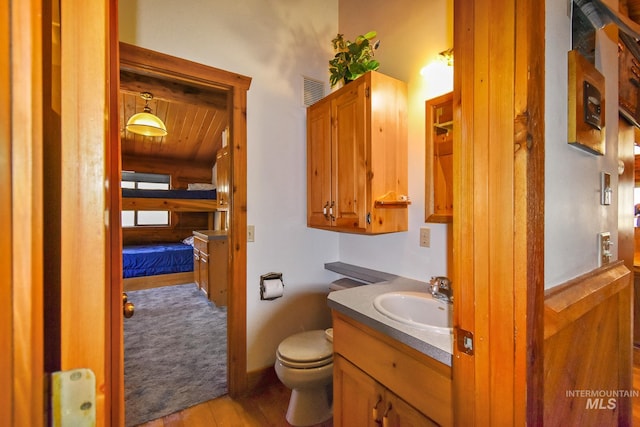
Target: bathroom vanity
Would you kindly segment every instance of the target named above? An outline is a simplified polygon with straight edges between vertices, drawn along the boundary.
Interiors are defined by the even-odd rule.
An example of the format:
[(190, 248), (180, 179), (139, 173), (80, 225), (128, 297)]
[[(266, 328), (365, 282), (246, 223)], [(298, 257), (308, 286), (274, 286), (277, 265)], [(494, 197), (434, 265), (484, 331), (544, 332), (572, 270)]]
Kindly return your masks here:
[(377, 295), (391, 291), (426, 291), (427, 283), (402, 278), (331, 293), (328, 301), (333, 318), (334, 374), (334, 426), (374, 425), (403, 426), (453, 425), (451, 363), (452, 335), (407, 326), (384, 316), (373, 309), (373, 301)]

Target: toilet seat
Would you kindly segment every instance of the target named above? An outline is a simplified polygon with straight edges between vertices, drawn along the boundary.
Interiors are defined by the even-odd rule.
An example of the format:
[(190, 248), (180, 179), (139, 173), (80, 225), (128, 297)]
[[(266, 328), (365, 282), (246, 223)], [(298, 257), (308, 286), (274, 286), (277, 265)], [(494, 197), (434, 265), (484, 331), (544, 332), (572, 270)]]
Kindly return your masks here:
[(324, 330), (313, 330), (292, 335), (281, 342), (277, 350), (277, 358), (284, 366), (301, 369), (315, 368), (324, 366), (332, 362), (333, 358), (333, 350), (332, 343), (326, 339)]

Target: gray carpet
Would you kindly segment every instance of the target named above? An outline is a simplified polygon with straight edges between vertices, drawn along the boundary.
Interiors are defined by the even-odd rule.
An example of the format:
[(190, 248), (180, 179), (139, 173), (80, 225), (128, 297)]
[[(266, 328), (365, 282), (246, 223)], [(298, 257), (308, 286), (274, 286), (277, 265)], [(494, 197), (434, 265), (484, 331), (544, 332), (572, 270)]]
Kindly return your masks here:
[(227, 313), (225, 307), (218, 308), (207, 300), (205, 296), (193, 283), (152, 289), (128, 292), (129, 300), (135, 304), (134, 317), (124, 320), (125, 371), (125, 417), (127, 426), (133, 426), (174, 413), (180, 410), (223, 395), (227, 393), (227, 344), (226, 331)]

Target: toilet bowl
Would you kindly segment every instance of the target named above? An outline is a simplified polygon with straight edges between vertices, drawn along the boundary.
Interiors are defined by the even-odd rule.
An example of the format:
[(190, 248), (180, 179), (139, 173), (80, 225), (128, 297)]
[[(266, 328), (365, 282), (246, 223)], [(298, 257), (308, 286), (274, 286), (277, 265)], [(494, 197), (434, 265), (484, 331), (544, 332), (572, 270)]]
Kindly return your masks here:
[(292, 391), (291, 397), (286, 416), (287, 421), (293, 426), (308, 426), (321, 423), (328, 420), (332, 417), (332, 390), (333, 356), (332, 344), (325, 336), (325, 330), (313, 330), (292, 335), (281, 342), (276, 353), (275, 371), (281, 382)]
[[(332, 417), (333, 389), (333, 361), (332, 328), (325, 330), (314, 330), (298, 333), (286, 338), (279, 344), (276, 354), (275, 371), (280, 381), (292, 391), (286, 417), (287, 421), (293, 426), (300, 427), (323, 423)], [(340, 279), (330, 284), (330, 290), (334, 291), (360, 285), (360, 283), (346, 279)]]

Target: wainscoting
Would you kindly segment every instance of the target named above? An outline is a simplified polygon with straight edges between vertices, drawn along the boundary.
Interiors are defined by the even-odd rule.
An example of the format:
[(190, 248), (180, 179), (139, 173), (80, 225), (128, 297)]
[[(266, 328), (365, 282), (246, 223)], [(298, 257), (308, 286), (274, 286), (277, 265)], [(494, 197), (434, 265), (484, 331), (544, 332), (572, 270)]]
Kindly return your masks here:
[[(628, 395), (633, 393), (632, 372), (632, 274), (621, 261), (600, 268), (545, 292), (544, 326), (544, 425), (566, 425), (595, 426), (612, 425), (631, 425), (632, 401), (636, 399)], [(623, 392), (614, 396), (614, 392)]]

